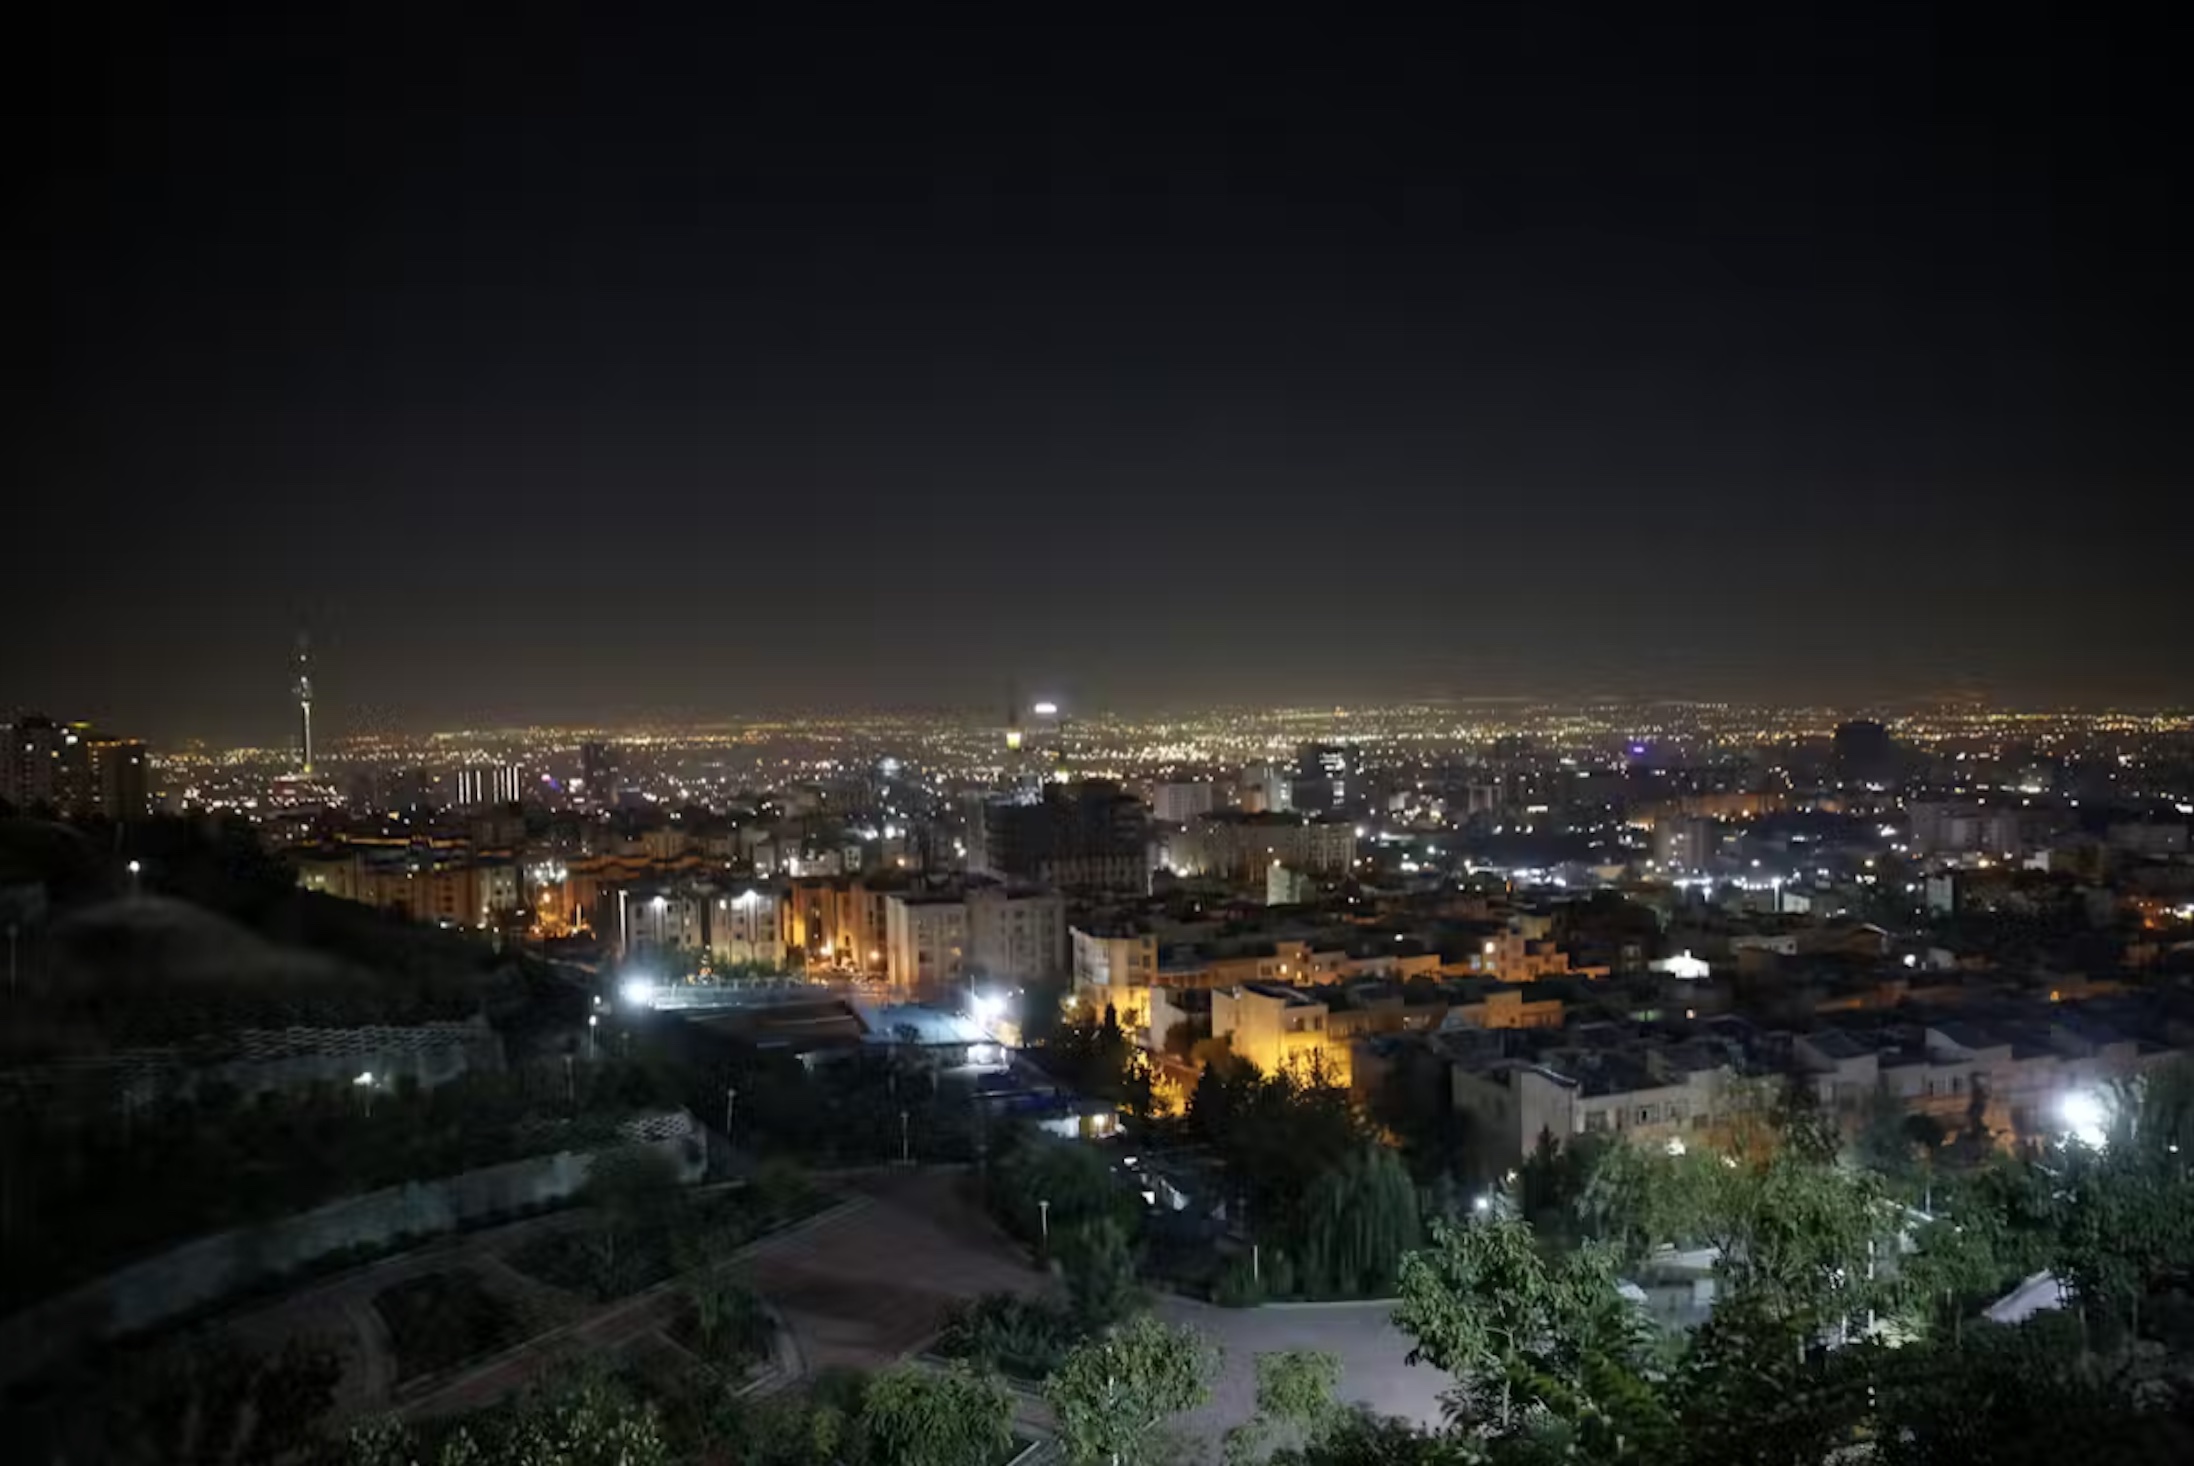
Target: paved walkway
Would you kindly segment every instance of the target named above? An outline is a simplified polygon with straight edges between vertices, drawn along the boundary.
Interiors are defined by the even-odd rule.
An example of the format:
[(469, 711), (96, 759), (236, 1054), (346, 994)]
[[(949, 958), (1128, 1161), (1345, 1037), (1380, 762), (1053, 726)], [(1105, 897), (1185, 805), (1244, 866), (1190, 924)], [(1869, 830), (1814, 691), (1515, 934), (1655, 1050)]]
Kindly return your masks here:
[(1439, 1395), (1453, 1380), (1435, 1367), (1405, 1363), (1411, 1340), (1390, 1321), (1391, 1304), (1381, 1302), (1270, 1306), (1256, 1309), (1225, 1309), (1169, 1295), (1158, 1303), (1156, 1312), (1168, 1322), (1191, 1325), (1226, 1351), (1210, 1402), (1180, 1422), (1189, 1433), (1213, 1441), (1255, 1412), (1254, 1355), (1288, 1349), (1318, 1349), (1337, 1355), (1343, 1365), (1337, 1398), (1429, 1426), (1441, 1423)]

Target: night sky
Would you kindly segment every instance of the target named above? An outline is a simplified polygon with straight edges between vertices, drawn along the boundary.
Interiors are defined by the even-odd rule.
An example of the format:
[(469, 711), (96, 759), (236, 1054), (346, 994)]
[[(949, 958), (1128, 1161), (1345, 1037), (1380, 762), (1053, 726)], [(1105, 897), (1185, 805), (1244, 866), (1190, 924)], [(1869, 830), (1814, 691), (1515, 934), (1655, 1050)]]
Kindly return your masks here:
[(1142, 28), (1083, 7), (1058, 29), (787, 27), (639, 19), (643, 7), (521, 8), (467, 21), (452, 7), (295, 5), (286, 21), (98, 16), (88, 5), (17, 59), (20, 214), (8, 231), (12, 392), (0, 700), (164, 736), (282, 738), (290, 641), (311, 627), (328, 729), (1001, 702), (1008, 677), (1086, 708), (1511, 693), (1716, 695), (1850, 701), (1979, 689), (2009, 700), (2194, 701), (2194, 623), (2180, 578), (2190, 531), (2184, 193), (2173, 48), (2099, 7), (1735, 6), (1736, 29), (1637, 3), (1585, 14), (1541, 2), (1465, 30), (1333, 29), (1247, 9), (1223, 29)]

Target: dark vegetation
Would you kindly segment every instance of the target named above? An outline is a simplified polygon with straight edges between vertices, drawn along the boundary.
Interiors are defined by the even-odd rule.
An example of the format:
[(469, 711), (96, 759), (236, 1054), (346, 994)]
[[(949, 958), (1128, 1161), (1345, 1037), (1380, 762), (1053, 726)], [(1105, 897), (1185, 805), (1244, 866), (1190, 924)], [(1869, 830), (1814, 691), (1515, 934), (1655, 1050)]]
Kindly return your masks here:
[(752, 1182), (695, 1196), (680, 1186), (670, 1162), (658, 1152), (636, 1147), (599, 1156), (581, 1197), (589, 1211), (578, 1226), (544, 1233), (515, 1248), (507, 1258), (511, 1265), (545, 1283), (598, 1302), (626, 1296), (682, 1272), (714, 1265), (756, 1238), (814, 1212), (829, 1199), (794, 1168), (771, 1166)]
[(559, 1062), (464, 1076), (430, 1090), (403, 1085), (374, 1095), (342, 1083), (245, 1098), (219, 1085), (154, 1104), (94, 1111), (37, 1105), (20, 1095), (7, 1098), (0, 1119), (7, 1247), (0, 1261), (0, 1306), (18, 1306), (165, 1246), (221, 1229), (277, 1218), (352, 1194), (558, 1150), (592, 1148), (613, 1140), (620, 1120), (674, 1102), (658, 1070), (638, 1060), (567, 1068)]
[(387, 1327), (396, 1356), (399, 1381), (439, 1372), (515, 1341), (520, 1322), (510, 1306), (487, 1290), (476, 1275), (460, 1270), (432, 1272), (394, 1284), (374, 1295), (373, 1305)]

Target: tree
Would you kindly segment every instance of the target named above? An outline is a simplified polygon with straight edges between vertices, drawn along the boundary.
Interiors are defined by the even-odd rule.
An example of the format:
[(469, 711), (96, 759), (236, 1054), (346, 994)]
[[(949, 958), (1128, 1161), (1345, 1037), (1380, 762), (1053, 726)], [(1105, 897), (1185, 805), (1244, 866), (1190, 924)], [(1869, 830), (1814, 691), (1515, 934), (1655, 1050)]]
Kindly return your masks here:
[(958, 1365), (938, 1371), (907, 1362), (879, 1373), (867, 1385), (859, 1419), (871, 1451), (893, 1466), (967, 1466), (994, 1458), (1011, 1444), (1012, 1397), (1004, 1384), (994, 1375), (978, 1373)]
[[(508, 1416), (463, 1424), (444, 1439), (436, 1466), (671, 1466), (671, 1454), (654, 1407), (640, 1404), (605, 1376), (588, 1368), (529, 1391)], [(417, 1440), (395, 1423), (381, 1420), (353, 1428), (343, 1460), (350, 1466), (406, 1466), (423, 1460)]]
[(694, 1277), (685, 1288), (693, 1303), (695, 1327), (705, 1351), (711, 1359), (743, 1363), (768, 1352), (774, 1333), (774, 1326), (759, 1297), (748, 1287), (723, 1272), (711, 1271)]
[(1339, 1358), (1322, 1350), (1287, 1350), (1255, 1355), (1256, 1413), (1250, 1420), (1229, 1430), (1224, 1440), (1224, 1457), (1229, 1466), (1256, 1460), (1270, 1453), (1275, 1447), (1300, 1452), (1316, 1447), (1340, 1425), (1345, 1412), (1334, 1399), (1340, 1372)]
[(1434, 1221), (1432, 1246), (1403, 1260), (1395, 1322), (1415, 1339), (1409, 1362), (1431, 1362), (1458, 1380), (1446, 1399), (1452, 1421), (1495, 1440), (1539, 1432), (1552, 1420), (1587, 1434), (1586, 1444), (1604, 1448), (1618, 1437), (1635, 1441), (1667, 1430), (1666, 1412), (1654, 1401), (1642, 1378), (1647, 1361), (1648, 1328), (1642, 1314), (1617, 1292), (1611, 1250), (1594, 1243), (1551, 1259), (1537, 1248), (1527, 1223), (1498, 1216), (1466, 1226)]
[(1127, 1233), (1136, 1217), (1136, 1199), (1114, 1172), (1105, 1153), (1090, 1147), (1019, 1126), (1004, 1136), (990, 1170), (989, 1200), (994, 1214), (1013, 1232), (1032, 1243), (1042, 1237), (1046, 1201), (1052, 1235), (1061, 1237), (1108, 1218)]
[(1217, 1363), (1217, 1351), (1194, 1331), (1143, 1315), (1072, 1350), (1046, 1383), (1045, 1393), (1057, 1416), (1060, 1440), (1069, 1460), (1084, 1466), (1126, 1466), (1175, 1460), (1164, 1423), (1208, 1398), (1209, 1382)]
[(1299, 1260), (1301, 1287), (1312, 1297), (1379, 1297), (1390, 1292), (1402, 1256), (1420, 1242), (1417, 1197), (1412, 1181), (1392, 1149), (1368, 1143), (1358, 1147), (1340, 1167), (1316, 1178), (1294, 1230), (1294, 1254)]
[(1069, 1231), (1060, 1249), (1072, 1312), (1076, 1325), (1083, 1331), (1096, 1332), (1114, 1324), (1135, 1310), (1141, 1300), (1134, 1259), (1123, 1228), (1108, 1216)]
[(1916, 1172), (1915, 1138), (1907, 1123), (1909, 1117), (1902, 1102), (1885, 1084), (1877, 1087), (1869, 1098), (1868, 1105), (1852, 1147), (1853, 1158), (1859, 1164), (1877, 1172), (1901, 1189), (1914, 1179)]

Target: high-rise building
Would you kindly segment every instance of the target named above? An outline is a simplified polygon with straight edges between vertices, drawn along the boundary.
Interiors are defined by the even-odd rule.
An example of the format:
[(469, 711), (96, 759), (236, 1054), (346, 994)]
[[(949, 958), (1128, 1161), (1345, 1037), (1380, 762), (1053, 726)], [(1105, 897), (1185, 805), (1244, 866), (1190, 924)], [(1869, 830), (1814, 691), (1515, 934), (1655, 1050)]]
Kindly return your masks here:
[(65, 818), (123, 820), (146, 818), (150, 811), (148, 753), (143, 742), (97, 734), (88, 723), (60, 724), (44, 716), (26, 714), (5, 731), (6, 745), (0, 752), (0, 799), (20, 810), (45, 810)]
[(148, 752), (142, 741), (86, 734), (79, 737), (74, 748), (80, 751), (75, 770), (72, 812), (80, 817), (95, 817), (116, 821), (143, 819), (150, 814)]
[(1287, 770), (1277, 763), (1259, 762), (1245, 766), (1239, 787), (1241, 808), (1253, 813), (1275, 813), (1287, 811), (1293, 807), (1292, 780)]
[(1089, 780), (1071, 784), (1052, 784), (1033, 802), (992, 801), (983, 808), (984, 837), (979, 843), (983, 874), (1071, 889), (1147, 892), (1149, 872), (1149, 825), (1146, 807), (1111, 781)]
[(1308, 744), (1299, 750), (1294, 778), (1291, 782), (1291, 801), (1293, 809), (1312, 812), (1344, 808), (1350, 793), (1354, 765), (1351, 750), (1344, 745)]
[(1168, 823), (1186, 825), (1215, 807), (1216, 786), (1209, 780), (1162, 782), (1152, 788), (1152, 807), (1155, 818)]
[(520, 801), (524, 789), (522, 768), (515, 764), (469, 766), (456, 771), (453, 803), (459, 808), (475, 808), (488, 805), (514, 803)]
[(1712, 868), (1719, 854), (1721, 827), (1716, 819), (1670, 813), (1657, 817), (1653, 831), (1654, 860), (1665, 870), (1704, 871)]
[(57, 809), (64, 776), (62, 765), (65, 731), (48, 717), (24, 714), (11, 727), (4, 760), (0, 760), (0, 798), (19, 810)]
[(1885, 782), (1894, 777), (1896, 766), (1895, 747), (1887, 728), (1878, 721), (1859, 719), (1842, 723), (1834, 730), (1833, 747), (1835, 763), (1840, 777), (1854, 782)]
[(617, 762), (614, 748), (602, 742), (588, 741), (580, 745), (580, 791), (586, 799), (596, 804), (614, 803)]

